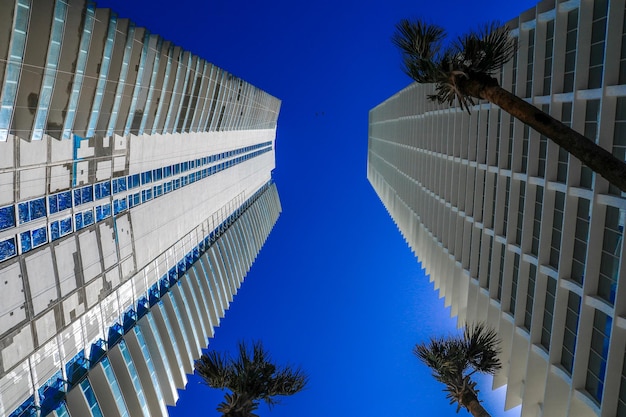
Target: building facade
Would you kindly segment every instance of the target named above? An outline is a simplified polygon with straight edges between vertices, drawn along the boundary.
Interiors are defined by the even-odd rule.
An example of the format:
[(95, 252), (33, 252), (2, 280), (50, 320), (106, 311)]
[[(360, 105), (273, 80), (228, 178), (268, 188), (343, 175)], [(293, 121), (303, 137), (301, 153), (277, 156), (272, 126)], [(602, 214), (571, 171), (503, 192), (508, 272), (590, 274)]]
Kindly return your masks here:
[[(458, 323), (486, 321), (497, 329), (502, 340), (502, 370), (493, 380), (494, 389), (507, 384), (506, 409), (521, 405), (521, 416), (626, 416), (626, 285), (623, 236), (626, 217), (626, 196), (562, 149), (489, 103), (478, 103), (469, 115), (457, 107), (450, 108), (426, 101), (426, 95), (435, 93), (432, 85), (412, 84), (370, 111), (367, 177), (453, 315), (458, 317)], [(519, 43), (516, 55), (497, 76), (504, 88), (517, 94), (625, 160), (626, 150), (626, 6), (624, 0), (545, 0), (508, 23)]]
[(237, 291), (280, 214), (281, 206), (271, 173), (275, 165), (274, 147), (279, 100), (154, 34), (86, 0), (8, 0), (0, 8), (0, 416), (167, 416), (167, 405), (174, 405), (189, 373)]

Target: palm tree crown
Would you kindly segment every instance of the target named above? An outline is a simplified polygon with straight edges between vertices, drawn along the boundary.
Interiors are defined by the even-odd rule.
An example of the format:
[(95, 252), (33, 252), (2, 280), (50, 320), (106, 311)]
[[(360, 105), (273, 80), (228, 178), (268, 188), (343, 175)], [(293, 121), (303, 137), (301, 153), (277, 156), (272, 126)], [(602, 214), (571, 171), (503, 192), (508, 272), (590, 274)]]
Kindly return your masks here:
[(404, 19), (398, 23), (392, 41), (400, 50), (402, 54), (404, 72), (418, 83), (435, 83), (436, 94), (427, 96), (430, 100), (451, 105), (457, 100), (461, 108), (469, 112), (476, 100), (482, 99), (490, 102), (553, 141), (610, 182), (626, 193), (626, 163), (614, 156), (591, 140), (543, 112), (528, 102), (501, 88), (493, 74), (500, 70), (516, 53), (516, 43), (508, 28), (496, 22), (487, 24), (475, 31), (471, 32), (444, 46), (446, 35), (444, 28), (420, 20), (412, 21)]
[(280, 402), (274, 397), (292, 395), (305, 388), (308, 378), (302, 369), (289, 366), (280, 367), (274, 364), (269, 354), (264, 348), (261, 342), (253, 342), (250, 348), (245, 342), (240, 342), (238, 346), (238, 357), (231, 357), (230, 355), (212, 351), (202, 355), (199, 360), (195, 362), (195, 368), (198, 374), (209, 387), (225, 390), (230, 390), (233, 394), (225, 394), (224, 402), (220, 403), (217, 409), (223, 416), (234, 417), (256, 417), (253, 411), (257, 409), (260, 401), (265, 401), (270, 407)]
[(502, 367), (498, 356), (500, 352), (499, 345), (499, 340), (495, 331), (481, 323), (465, 327), (462, 337), (434, 338), (427, 343), (417, 344), (414, 349), (414, 354), (432, 370), (434, 378), (446, 386), (445, 391), (451, 404), (457, 403), (457, 413), (462, 406), (468, 409), (473, 415), (482, 416), (488, 415), (478, 402), (476, 384), (471, 378), (473, 374), (478, 373), (493, 375)]

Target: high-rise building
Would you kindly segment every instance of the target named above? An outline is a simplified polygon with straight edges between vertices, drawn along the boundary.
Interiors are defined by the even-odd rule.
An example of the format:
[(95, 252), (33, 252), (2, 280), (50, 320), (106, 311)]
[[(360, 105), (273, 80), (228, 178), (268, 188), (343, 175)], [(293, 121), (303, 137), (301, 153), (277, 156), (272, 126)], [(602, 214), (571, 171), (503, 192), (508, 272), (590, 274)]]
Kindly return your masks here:
[(274, 146), (279, 100), (154, 34), (86, 0), (6, 0), (0, 6), (0, 416), (167, 416), (167, 405), (173, 405), (199, 357), (280, 214), (281, 207), (271, 173), (275, 165)]
[[(521, 405), (521, 416), (626, 416), (626, 271), (623, 239), (626, 216), (626, 196), (562, 149), (490, 103), (481, 102), (473, 107), (471, 115), (457, 107), (438, 106), (425, 98), (435, 92), (432, 85), (412, 84), (370, 111), (367, 177), (425, 270), (459, 323), (485, 321), (496, 328), (502, 340), (502, 370), (493, 380), (494, 388), (506, 385), (506, 409)], [(518, 52), (497, 76), (504, 88), (519, 95), (624, 160), (626, 149), (626, 23), (625, 0), (546, 0), (507, 23), (518, 42)]]

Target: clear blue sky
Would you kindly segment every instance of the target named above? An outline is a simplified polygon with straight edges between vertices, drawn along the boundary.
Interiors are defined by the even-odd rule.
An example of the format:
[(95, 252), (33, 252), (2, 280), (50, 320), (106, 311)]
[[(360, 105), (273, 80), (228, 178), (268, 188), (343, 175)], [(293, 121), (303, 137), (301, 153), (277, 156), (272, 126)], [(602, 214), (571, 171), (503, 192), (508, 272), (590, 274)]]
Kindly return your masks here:
[[(399, 55), (390, 42), (395, 23), (404, 17), (422, 17), (446, 27), (453, 35), (492, 19), (506, 21), (536, 4), (537, 0), (432, 0), (319, 0), (308, 2), (285, 0), (101, 0), (97, 5), (112, 8), (122, 17), (126, 17), (283, 100), (277, 133), (275, 179), (284, 209), (281, 216), (210, 344), (211, 349), (232, 350), (239, 339), (261, 339), (277, 361), (299, 364), (311, 374), (308, 390), (285, 400), (271, 412), (261, 408), (262, 417), (417, 416), (421, 415), (456, 416), (455, 407), (449, 405), (428, 371), (411, 353), (414, 344), (430, 337), (454, 331), (455, 324), (391, 220), (366, 179), (368, 111), (411, 82), (401, 71)], [(171, 416), (219, 416), (215, 409), (223, 394), (199, 384), (195, 377), (188, 384)], [(492, 394), (489, 384), (482, 384), (481, 395), (493, 417), (518, 417), (519, 409), (503, 413), (503, 388)]]

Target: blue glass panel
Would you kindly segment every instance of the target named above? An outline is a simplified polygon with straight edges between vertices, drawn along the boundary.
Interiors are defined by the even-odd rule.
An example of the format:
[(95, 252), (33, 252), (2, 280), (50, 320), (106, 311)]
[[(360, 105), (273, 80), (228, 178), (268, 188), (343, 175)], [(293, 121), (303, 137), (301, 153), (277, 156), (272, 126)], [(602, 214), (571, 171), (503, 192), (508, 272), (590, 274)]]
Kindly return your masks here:
[(47, 242), (47, 231), (46, 227), (41, 227), (41, 228), (33, 230), (32, 231), (32, 243), (33, 247), (36, 247), (41, 245)]
[(82, 203), (81, 198), (81, 190), (77, 189), (78, 190), (74, 190), (74, 205), (77, 206), (81, 204)]
[(50, 230), (51, 240), (53, 241), (59, 239), (61, 235), (60, 234), (59, 221), (55, 221), (50, 223)]
[(58, 407), (65, 394), (65, 382), (62, 378), (61, 370), (59, 370), (47, 381), (38, 389), (42, 415), (46, 415), (50, 412)]
[(120, 178), (122, 179), (118, 179), (118, 188), (119, 192), (126, 191), (126, 182), (125, 178)]
[(185, 257), (186, 265), (186, 270), (190, 268), (192, 268), (191, 267), (193, 263), (193, 254), (192, 252), (188, 252)]
[(180, 172), (180, 164), (174, 164), (173, 166), (174, 170), (174, 174), (179, 174)]
[(90, 202), (93, 201), (93, 193), (92, 186), (86, 186), (88, 187), (83, 187), (81, 190), (81, 197), (82, 203)]
[[(149, 296), (150, 304), (151, 306), (155, 304), (159, 301), (160, 297), (159, 285), (160, 284), (156, 283), (155, 284), (151, 286), (148, 292)], [(163, 280), (164, 278), (160, 279)]]
[(145, 297), (141, 297), (137, 302), (137, 314), (138, 318), (140, 318), (144, 316), (144, 315), (148, 313), (150, 305), (147, 298)]
[(168, 292), (167, 291), (170, 286), (170, 282), (167, 276), (165, 276), (160, 279), (159, 283), (160, 297), (161, 297)]
[(108, 337), (108, 341), (107, 341), (109, 349), (119, 342), (121, 339), (123, 334), (123, 330), (122, 326), (118, 323), (114, 323), (114, 325), (109, 328)]
[(137, 320), (137, 315), (135, 311), (131, 308), (123, 314), (123, 326), (124, 332), (126, 332), (130, 330), (136, 322)]
[(101, 199), (107, 197), (111, 195), (111, 187), (110, 182), (106, 181), (107, 182), (100, 183), (95, 185), (95, 196), (96, 200)]
[(83, 218), (83, 214), (82, 213), (78, 213), (75, 215), (76, 229), (78, 230), (82, 229), (84, 226)]
[(112, 212), (112, 208), (110, 203), (102, 206), (102, 210), (103, 218), (107, 218), (111, 216)]
[(99, 340), (92, 344), (90, 350), (90, 362), (92, 367), (96, 365), (105, 354), (106, 353), (105, 346), (106, 342), (100, 338)]
[(97, 206), (95, 209), (96, 215), (96, 221), (100, 222), (103, 218), (102, 214), (102, 210), (101, 206)]
[(34, 402), (34, 395), (30, 397), (15, 410), (7, 417), (37, 417), (38, 415), (36, 406)]
[(174, 189), (176, 189), (180, 188), (181, 184), (180, 186), (180, 179), (178, 178), (174, 180)]
[(141, 183), (142, 185), (145, 184), (152, 182), (152, 172), (150, 171), (146, 171), (141, 174)]
[(153, 170), (153, 177), (155, 181), (161, 180), (163, 175), (161, 167)]
[(15, 240), (15, 238), (11, 238), (0, 242), (0, 261), (2, 261), (16, 255), (17, 251)]
[(29, 230), (20, 234), (20, 238), (21, 246), (22, 253), (26, 252), (32, 249), (31, 235)]
[(167, 166), (163, 168), (163, 177), (168, 177), (172, 175), (172, 168), (171, 166)]
[(65, 367), (68, 380), (72, 386), (76, 384), (88, 371), (88, 362), (85, 357), (84, 350), (81, 350), (78, 354), (68, 361)]
[(31, 220), (30, 215), (29, 206), (28, 202), (23, 202), (25, 203), (19, 203), (18, 206), (18, 213), (19, 223), (23, 223), (27, 222)]
[(46, 213), (45, 198), (41, 198), (34, 200), (30, 201), (30, 208), (31, 220), (47, 216), (46, 215)]
[(72, 232), (72, 221), (71, 217), (69, 217), (64, 219), (60, 220), (60, 230), (61, 236), (63, 236), (67, 234)]
[(83, 212), (83, 218), (84, 226), (86, 226), (90, 225), (94, 223), (94, 215), (92, 210), (88, 210), (88, 211)]
[(178, 277), (178, 273), (177, 268), (176, 266), (169, 269), (167, 277), (169, 278), (169, 280), (170, 284), (174, 284), (176, 281)]
[(52, 195), (48, 197), (49, 204), (49, 208), (50, 214), (54, 214), (55, 213), (58, 211), (57, 204), (57, 195)]
[(189, 161), (189, 169), (193, 169), (195, 166), (195, 160), (191, 160), (193, 161)]
[(0, 208), (0, 230), (4, 230), (15, 226), (15, 215), (13, 206), (9, 206)]
[(70, 191), (66, 191), (68, 192), (64, 192), (57, 194), (58, 210), (59, 211), (61, 211), (72, 208), (71, 195)]
[(177, 266), (178, 272), (178, 277), (181, 277), (185, 273), (187, 269), (185, 259), (183, 259), (179, 261)]
[(200, 256), (200, 247), (198, 246), (193, 249), (193, 260), (194, 262), (198, 260)]
[(135, 174), (127, 177), (128, 179), (128, 189), (131, 189), (139, 186), (140, 184), (140, 179), (139, 174)]

